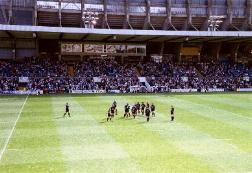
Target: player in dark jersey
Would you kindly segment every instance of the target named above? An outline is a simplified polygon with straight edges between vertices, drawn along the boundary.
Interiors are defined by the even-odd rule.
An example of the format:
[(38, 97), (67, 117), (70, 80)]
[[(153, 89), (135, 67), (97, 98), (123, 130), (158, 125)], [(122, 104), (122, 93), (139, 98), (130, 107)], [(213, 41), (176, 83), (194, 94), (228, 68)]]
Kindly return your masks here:
[(131, 111), (134, 118), (136, 117), (137, 113), (136, 105), (134, 105), (133, 107), (132, 105)]
[(141, 111), (142, 115), (144, 115), (144, 111), (146, 106), (145, 106), (144, 102), (142, 102), (141, 107)]
[(147, 101), (146, 106), (147, 107), (149, 108), (149, 103)]
[(108, 114), (107, 121), (110, 120), (111, 121), (114, 116), (115, 112), (115, 107), (113, 106), (111, 106), (108, 111)]
[(127, 103), (124, 108), (125, 110), (124, 117), (129, 117), (130, 115), (130, 107), (128, 103)]
[(110, 122), (112, 118), (111, 113), (111, 106), (108, 111), (107, 119), (107, 123), (110, 119)]
[(113, 101), (112, 105), (115, 109), (115, 115), (117, 115), (117, 103), (114, 99), (114, 103)]
[(138, 101), (136, 105), (137, 114), (140, 114), (140, 103)]
[(155, 117), (155, 106), (152, 102), (150, 109), (151, 109), (152, 116)]
[(170, 110), (171, 117), (171, 121), (174, 121), (175, 117), (174, 116), (175, 110), (173, 106), (171, 106), (171, 112)]
[(147, 122), (149, 122), (150, 116), (150, 111), (149, 107), (146, 107), (145, 112), (145, 114), (147, 118)]
[(64, 118), (66, 115), (67, 113), (69, 117), (71, 117), (70, 114), (69, 106), (68, 103), (66, 103), (65, 108), (65, 112), (63, 116)]

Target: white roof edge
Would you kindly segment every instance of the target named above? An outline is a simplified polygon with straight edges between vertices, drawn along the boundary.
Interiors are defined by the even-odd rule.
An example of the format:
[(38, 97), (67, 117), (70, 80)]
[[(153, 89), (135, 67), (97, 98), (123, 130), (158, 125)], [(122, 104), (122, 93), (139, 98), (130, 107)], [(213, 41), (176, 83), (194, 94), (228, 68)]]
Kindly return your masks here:
[(4, 31), (35, 32), (44, 32), (57, 33), (88, 34), (92, 34), (113, 35), (127, 35), (148, 36), (184, 36), (205, 37), (252, 37), (252, 32), (250, 31), (173, 31), (151, 30), (142, 30), (120, 29), (92, 29), (82, 28), (62, 27), (58, 27), (38, 26), (34, 26), (12, 25), (6, 25), (0, 24), (0, 31)]

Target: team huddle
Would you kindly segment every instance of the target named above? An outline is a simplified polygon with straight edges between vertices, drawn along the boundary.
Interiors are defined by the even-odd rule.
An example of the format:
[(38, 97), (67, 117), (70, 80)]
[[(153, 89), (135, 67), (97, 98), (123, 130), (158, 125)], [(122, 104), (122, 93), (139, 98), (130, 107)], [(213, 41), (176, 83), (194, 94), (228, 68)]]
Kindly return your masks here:
[(150, 114), (152, 114), (152, 116), (155, 116), (155, 105), (153, 104), (149, 105), (149, 103), (146, 103), (146, 105), (143, 101), (141, 104), (139, 102), (135, 104), (131, 107), (131, 114), (130, 111), (130, 105), (127, 103), (124, 107), (124, 118), (127, 118), (131, 116), (132, 115), (134, 119), (137, 115), (141, 114), (146, 116), (147, 118), (147, 122), (148, 122), (150, 118)]
[[(152, 102), (151, 106), (147, 101), (146, 105), (143, 101), (141, 104), (138, 101), (137, 103), (131, 106), (127, 103), (124, 107), (124, 116), (122, 117), (127, 118), (133, 116), (134, 120), (136, 116), (141, 115), (146, 117), (147, 121), (148, 123), (149, 121), (151, 116), (154, 117), (155, 117), (155, 110), (156, 108), (154, 104)], [(117, 103), (115, 100), (112, 104), (112, 106), (108, 109), (107, 120), (107, 121), (111, 121), (117, 113)], [(65, 117), (67, 113), (69, 117), (71, 117), (70, 114), (69, 104), (67, 103), (66, 102), (65, 108), (65, 112), (63, 116), (65, 119)], [(171, 106), (171, 112), (170, 110), (171, 117), (171, 121), (174, 121), (174, 114), (175, 110), (173, 106)]]
[[(136, 116), (140, 115), (144, 116), (144, 114), (148, 123), (150, 120), (150, 116), (155, 117), (156, 114), (155, 113), (156, 108), (154, 104), (152, 102), (151, 106), (147, 101), (146, 105), (143, 101), (141, 104), (138, 101), (137, 103), (131, 106), (127, 103), (124, 107), (124, 113), (123, 117), (126, 118), (131, 117), (131, 116), (135, 119)], [(117, 113), (117, 103), (115, 100), (112, 104), (112, 106), (108, 109), (107, 120), (107, 121), (111, 121)], [(171, 121), (174, 121), (174, 108), (175, 107), (171, 106)]]

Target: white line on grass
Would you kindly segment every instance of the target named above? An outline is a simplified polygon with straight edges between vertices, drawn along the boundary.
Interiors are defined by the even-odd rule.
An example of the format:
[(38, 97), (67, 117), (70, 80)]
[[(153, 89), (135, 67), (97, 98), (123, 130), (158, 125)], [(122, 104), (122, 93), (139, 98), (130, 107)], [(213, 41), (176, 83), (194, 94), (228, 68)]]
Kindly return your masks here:
[(3, 156), (4, 153), (7, 147), (11, 137), (15, 129), (17, 123), (19, 119), (25, 105), (29, 95), (27, 95), (25, 101), (24, 101), (22, 106), (20, 110), (17, 118), (14, 123), (14, 126), (13, 126), (9, 135), (6, 141), (5, 142), (4, 146), (0, 153), (0, 162), (2, 160)]

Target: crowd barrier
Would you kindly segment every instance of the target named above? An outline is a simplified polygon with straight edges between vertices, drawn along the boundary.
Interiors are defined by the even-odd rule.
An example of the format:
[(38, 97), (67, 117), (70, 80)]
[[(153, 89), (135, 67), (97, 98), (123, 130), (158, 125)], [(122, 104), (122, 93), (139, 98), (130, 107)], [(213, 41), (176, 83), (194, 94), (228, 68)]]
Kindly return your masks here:
[(244, 92), (251, 92), (252, 90), (252, 88), (238, 88), (237, 91)]

